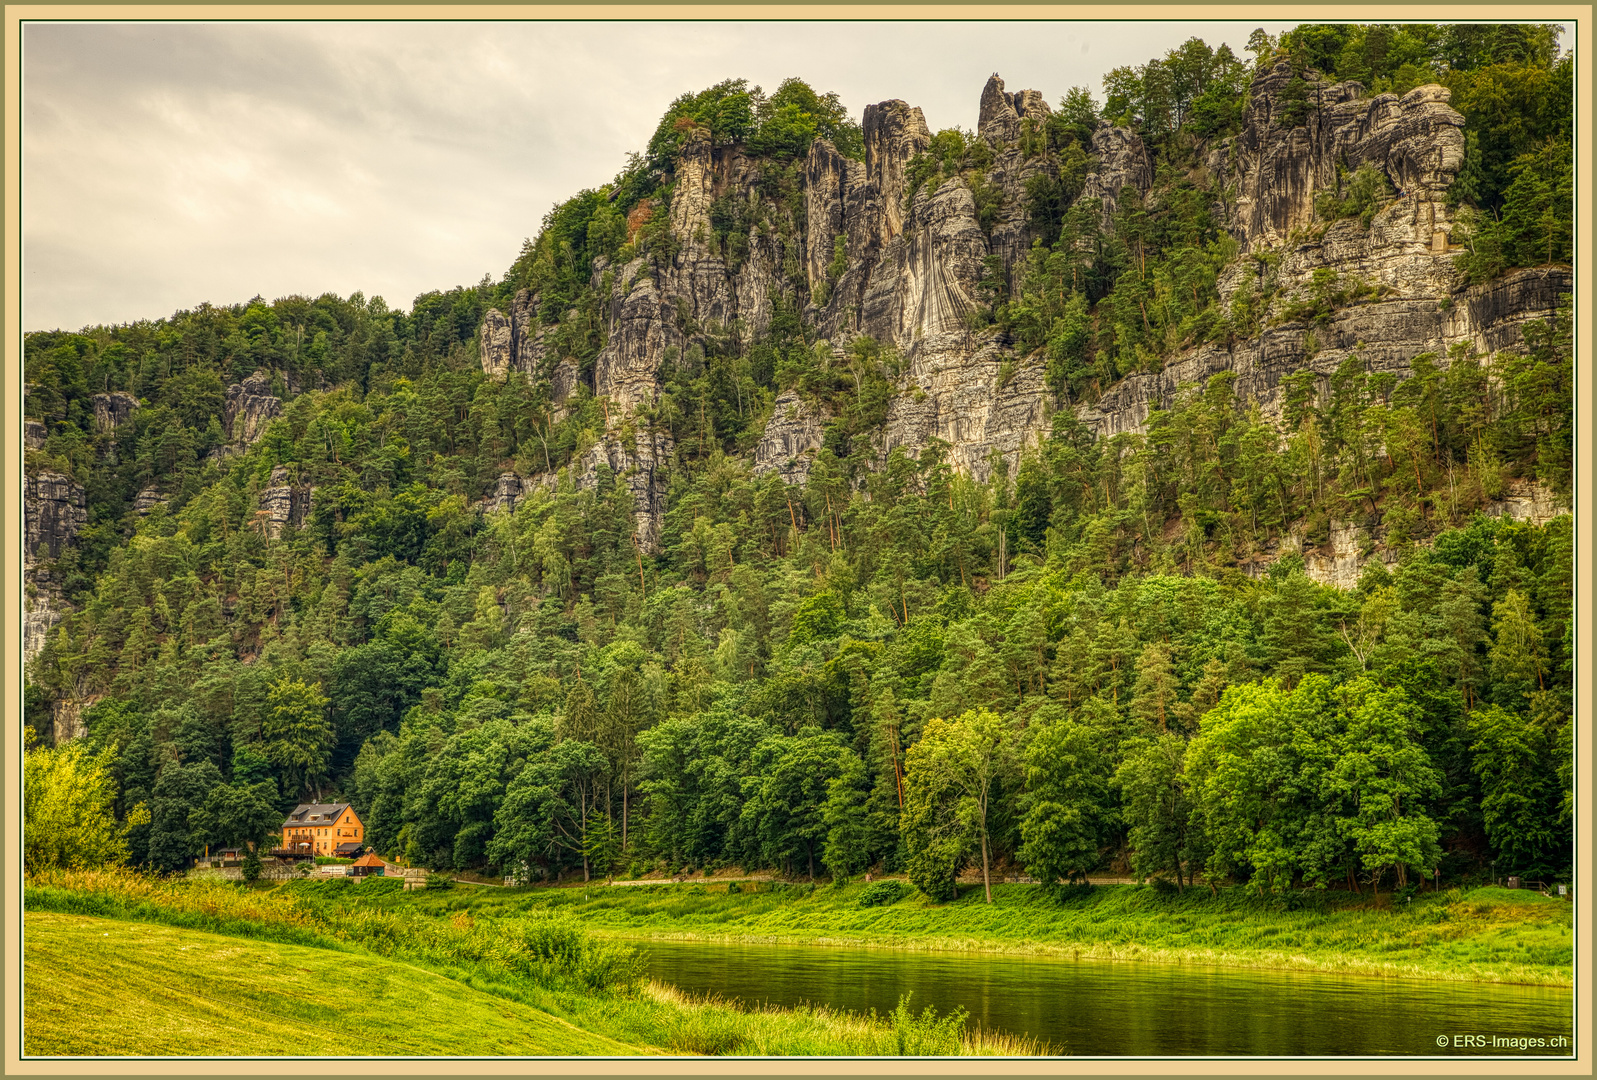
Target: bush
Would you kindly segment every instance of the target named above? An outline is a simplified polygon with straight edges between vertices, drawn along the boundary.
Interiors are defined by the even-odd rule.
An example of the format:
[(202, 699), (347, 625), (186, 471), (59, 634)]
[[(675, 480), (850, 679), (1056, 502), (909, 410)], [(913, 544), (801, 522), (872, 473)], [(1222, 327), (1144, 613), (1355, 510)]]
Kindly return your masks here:
[(429, 874), (426, 879), (426, 887), (430, 890), (446, 890), (454, 888), (455, 884), (454, 880), (446, 875), (436, 874)]
[(871, 884), (863, 891), (858, 899), (858, 906), (862, 908), (891, 905), (902, 898), (909, 890), (903, 882), (895, 879), (888, 879)]
[(907, 864), (911, 882), (931, 899), (941, 902), (957, 899), (958, 894), (956, 878), (965, 861), (965, 853), (958, 839), (946, 839), (939, 842), (929, 842), (912, 854)]
[(938, 1018), (935, 1008), (929, 1005), (917, 1018), (909, 1009), (910, 994), (906, 994), (888, 1016), (892, 1024), (897, 1056), (957, 1056), (961, 1050), (967, 1013), (962, 1007), (945, 1017)]
[(1323, 220), (1330, 221), (1357, 216), (1364, 228), (1368, 229), (1375, 213), (1395, 192), (1384, 171), (1366, 162), (1350, 175), (1339, 169), (1338, 189), (1322, 192), (1315, 199), (1315, 210)]

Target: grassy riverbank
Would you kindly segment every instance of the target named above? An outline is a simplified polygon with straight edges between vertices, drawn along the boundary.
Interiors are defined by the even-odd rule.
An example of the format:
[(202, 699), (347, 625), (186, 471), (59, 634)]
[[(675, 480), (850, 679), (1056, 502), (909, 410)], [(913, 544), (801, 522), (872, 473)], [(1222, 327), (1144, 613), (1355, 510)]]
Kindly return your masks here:
[(460, 887), (450, 891), (407, 894), (399, 901), (418, 910), (522, 914), (567, 911), (596, 933), (623, 939), (702, 940), (1050, 954), (1067, 957), (1320, 971), (1392, 977), (1572, 986), (1572, 904), (1529, 892), (1488, 887), (1419, 894), (1409, 903), (1336, 892), (1259, 896), (1246, 888), (1178, 893), (1131, 885), (1096, 886), (1057, 901), (1033, 885), (995, 885), (993, 905), (983, 903), (980, 887), (964, 887), (958, 900), (936, 905), (905, 885), (889, 902), (861, 903), (892, 892), (892, 886), (741, 886), (738, 892), (713, 884), (611, 888), (602, 885), (512, 890)]
[[(643, 980), (641, 958), (625, 943), (592, 939), (566, 911), (520, 911), (512, 918), (407, 901), (418, 897), (368, 882), (356, 891), (297, 884), (263, 889), (205, 880), (159, 880), (121, 871), (60, 872), (31, 876), (24, 888), (29, 1053), (106, 1055), (351, 1053), (608, 1055), (635, 1053), (858, 1056), (935, 1054), (1028, 1055), (1043, 1051), (1032, 1041), (965, 1030), (961, 1019), (898, 1011), (883, 1018), (821, 1009), (751, 1009), (690, 996)], [(323, 989), (351, 985), (351, 979), (374, 990), (374, 1008), (352, 1011), (351, 1026), (321, 1025), (343, 1051), (323, 1048), (283, 1048), (296, 1023), (315, 1028)], [(362, 1049), (363, 1038), (379, 1043), (410, 1027), (407, 1048)], [(265, 1026), (259, 1047), (247, 1040), (256, 1014)], [(147, 1038), (139, 1016), (166, 1017)], [(137, 973), (146, 961), (154, 974), (141, 990)], [(277, 975), (257, 985), (251, 974), (270, 969)]]
[(26, 918), (24, 1048), (29, 1055), (451, 1055), (631, 1055), (641, 1048), (583, 1030), (540, 1009), (485, 993), (423, 969), (385, 959), (122, 920), (33, 912)]

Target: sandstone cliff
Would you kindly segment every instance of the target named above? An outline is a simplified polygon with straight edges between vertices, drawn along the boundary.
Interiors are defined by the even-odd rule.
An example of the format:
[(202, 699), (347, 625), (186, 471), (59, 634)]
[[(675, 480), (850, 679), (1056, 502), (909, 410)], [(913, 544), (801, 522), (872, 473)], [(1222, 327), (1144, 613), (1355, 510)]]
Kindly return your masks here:
[(259, 509), (256, 515), (257, 525), (264, 535), (271, 539), (280, 538), (285, 528), (291, 526), (297, 527), (303, 523), (309, 508), (312, 491), (308, 486), (291, 482), (288, 467), (280, 465), (273, 468), (267, 486), (259, 493)]
[[(1036, 90), (1009, 91), (996, 74), (980, 93), (976, 133), (991, 148), (991, 163), (976, 181), (933, 177), (908, 197), (910, 162), (931, 143), (922, 111), (896, 99), (867, 106), (862, 119), (864, 161), (850, 160), (819, 138), (803, 163), (803, 215), (760, 194), (761, 164), (737, 147), (713, 147), (702, 130), (691, 133), (677, 160), (668, 212), (676, 250), (665, 263), (639, 257), (616, 267), (597, 262), (592, 283), (604, 300), (604, 340), (587, 391), (609, 400), (604, 438), (568, 471), (578, 485), (592, 485), (602, 460), (632, 487), (641, 542), (657, 538), (669, 447), (659, 435), (623, 440), (624, 419), (658, 396), (661, 368), (716, 330), (755, 340), (768, 329), (773, 296), (803, 308), (807, 322), (839, 351), (860, 334), (898, 350), (903, 377), (874, 443), (880, 459), (898, 449), (914, 457), (938, 439), (953, 467), (984, 480), (996, 459), (1010, 465), (1048, 431), (1054, 406), (1041, 354), (1019, 355), (1001, 334), (971, 328), (989, 298), (981, 286), (994, 261), (1009, 276), (1034, 239), (1028, 220), (1026, 181), (1058, 166), (1054, 156), (1026, 137), (1047, 122), (1050, 107)], [(1306, 366), (1326, 377), (1355, 349), (1374, 370), (1405, 374), (1414, 355), (1465, 345), (1485, 355), (1518, 344), (1525, 321), (1546, 318), (1570, 280), (1556, 267), (1522, 271), (1465, 289), (1451, 261), (1453, 217), (1444, 197), (1463, 160), (1462, 120), (1441, 86), (1370, 96), (1357, 83), (1308, 82), (1312, 113), (1302, 125), (1286, 125), (1281, 95), (1292, 75), (1284, 63), (1254, 78), (1241, 133), (1200, 150), (1206, 168), (1227, 196), (1216, 209), (1242, 254), (1220, 276), (1221, 303), (1272, 273), (1273, 300), (1257, 336), (1227, 346), (1209, 344), (1175, 357), (1158, 372), (1130, 376), (1075, 410), (1101, 436), (1140, 431), (1151, 408), (1170, 404), (1178, 388), (1227, 370), (1237, 375), (1236, 392), (1278, 416), (1282, 376)], [(479, 331), (483, 369), (495, 376), (514, 369), (549, 381), (556, 401), (578, 391), (575, 365), (548, 352), (536, 297), (522, 293), (508, 314), (490, 310)], [(754, 469), (804, 483), (831, 418), (824, 405), (788, 389), (779, 396), (753, 454)], [(1135, 131), (1102, 123), (1091, 137), (1092, 164), (1079, 198), (1099, 200), (1105, 230), (1126, 187), (1157, 200), (1151, 156)], [(1315, 218), (1315, 196), (1364, 164), (1381, 171), (1394, 191), (1367, 224), (1355, 217), (1326, 225)], [(1351, 303), (1318, 327), (1284, 318), (1287, 307), (1304, 296), (1318, 269), (1379, 286), (1374, 298)], [(729, 196), (747, 211), (746, 255), (730, 261), (711, 228), (711, 205)], [(555, 478), (504, 476), (494, 504), (512, 507), (522, 490)], [(982, 216), (972, 186), (997, 203)]]
[(49, 631), (60, 621), (65, 605), (50, 566), (75, 540), (88, 520), (87, 502), (84, 489), (70, 478), (54, 471), (42, 470), (24, 477), (24, 507), (25, 513), (23, 546), (25, 597), (23, 648), (24, 664), (39, 652)]
[[(1207, 344), (1180, 357), (1159, 372), (1129, 376), (1077, 412), (1101, 436), (1140, 431), (1152, 406), (1168, 406), (1182, 384), (1201, 383), (1221, 371), (1236, 372), (1238, 397), (1259, 401), (1266, 415), (1279, 416), (1281, 378), (1306, 367), (1327, 378), (1355, 349), (1373, 372), (1407, 373), (1412, 357), (1428, 351), (1444, 357), (1457, 344), (1487, 355), (1519, 345), (1526, 321), (1547, 319), (1571, 284), (1568, 272), (1559, 268), (1527, 268), (1482, 285), (1465, 287), (1452, 263), (1454, 215), (1444, 197), (1464, 158), (1463, 118), (1448, 105), (1449, 90), (1427, 85), (1401, 95), (1364, 96), (1361, 84), (1310, 82), (1310, 100), (1318, 104), (1304, 125), (1289, 128), (1282, 124), (1280, 95), (1292, 73), (1285, 61), (1254, 79), (1242, 133), (1209, 149), (1209, 167), (1225, 176), (1236, 197), (1223, 208), (1227, 226), (1245, 252), (1277, 255), (1278, 293), (1259, 336), (1228, 347)], [(1336, 184), (1338, 165), (1349, 171), (1371, 164), (1382, 172), (1396, 192), (1366, 225), (1355, 217), (1315, 226), (1314, 195)], [(1289, 303), (1303, 297), (1316, 269), (1386, 287), (1381, 298), (1358, 301), (1334, 312), (1323, 328), (1281, 318)], [(1259, 289), (1267, 264), (1243, 258), (1220, 279), (1222, 304), (1249, 280)]]
[(261, 438), (271, 420), (281, 414), (282, 401), (271, 393), (271, 380), (265, 372), (257, 371), (239, 383), (227, 387), (223, 416), (223, 426), (228, 442), (212, 450), (212, 457), (219, 460), (238, 454)]

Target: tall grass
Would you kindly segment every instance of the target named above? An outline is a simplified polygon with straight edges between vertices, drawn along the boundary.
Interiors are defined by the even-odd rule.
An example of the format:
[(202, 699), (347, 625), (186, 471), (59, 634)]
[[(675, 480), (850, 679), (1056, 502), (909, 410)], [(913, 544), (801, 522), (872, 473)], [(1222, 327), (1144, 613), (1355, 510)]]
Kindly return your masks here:
[(662, 1042), (675, 1053), (699, 1055), (790, 1056), (1036, 1056), (1050, 1054), (1049, 1048), (1036, 1039), (967, 1028), (964, 1009), (940, 1017), (930, 1005), (917, 1016), (909, 1007), (907, 996), (885, 1017), (809, 1005), (796, 1008), (748, 1007), (710, 995), (692, 995), (653, 981), (644, 988), (650, 999), (670, 1007)]
[(590, 938), (568, 913), (547, 912), (513, 920), (478, 918), (466, 915), (441, 921), (416, 912), (313, 904), (304, 896), (286, 890), (254, 891), (220, 880), (159, 879), (124, 869), (48, 870), (25, 880), (24, 901), (27, 909), (136, 919), (297, 944), (355, 946), (381, 956), (425, 961), (437, 965), (479, 965), (548, 986), (569, 986), (591, 992), (632, 992), (643, 978), (643, 957), (631, 946)]

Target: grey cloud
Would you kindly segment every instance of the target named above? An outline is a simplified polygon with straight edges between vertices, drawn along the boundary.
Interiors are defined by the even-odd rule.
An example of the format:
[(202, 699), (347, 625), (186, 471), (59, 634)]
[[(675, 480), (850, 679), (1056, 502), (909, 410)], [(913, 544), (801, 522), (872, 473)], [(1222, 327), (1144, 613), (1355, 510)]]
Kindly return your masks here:
[(671, 99), (728, 77), (744, 77), (770, 90), (791, 74), (839, 94), (857, 117), (867, 103), (898, 97), (923, 108), (932, 127), (974, 126), (981, 86), (996, 68), (1012, 87), (1036, 87), (1054, 102), (1075, 84), (1100, 92), (1103, 73), (1117, 65), (1142, 63), (1193, 35), (1240, 50), (1255, 23), (1037, 24), (951, 23), (519, 23), (32, 24), (24, 33), (24, 325), (33, 330), (155, 317), (202, 302), (233, 303), (255, 295), (362, 291), (406, 307), (418, 293), (500, 275), (554, 203), (609, 180), (646, 141)]

